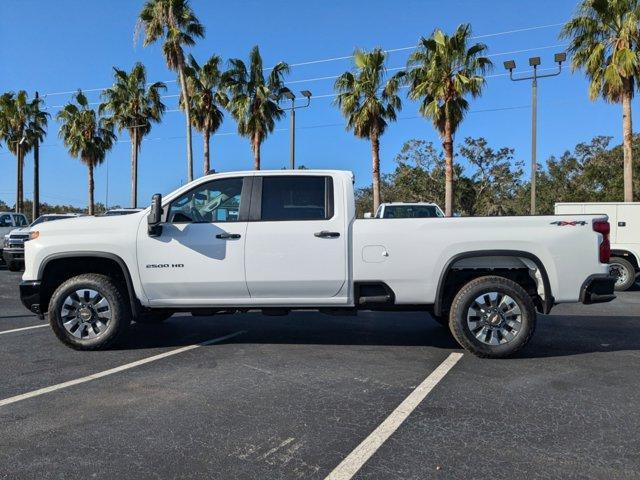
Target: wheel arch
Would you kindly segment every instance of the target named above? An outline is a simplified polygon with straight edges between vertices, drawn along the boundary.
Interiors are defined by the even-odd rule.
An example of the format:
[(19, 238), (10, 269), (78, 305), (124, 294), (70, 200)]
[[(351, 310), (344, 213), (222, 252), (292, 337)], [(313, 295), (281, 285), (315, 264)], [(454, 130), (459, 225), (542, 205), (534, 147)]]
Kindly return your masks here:
[[(476, 251), (464, 252), (455, 255), (448, 260), (440, 274), (433, 310), (436, 315), (442, 315), (446, 306), (446, 282), (449, 275), (453, 270), (455, 265), (459, 262), (466, 260), (477, 258), (481, 258), (485, 260), (489, 257), (509, 257), (525, 259), (534, 264), (541, 277), (544, 299), (537, 308), (543, 313), (549, 313), (555, 302), (552, 292), (548, 274), (543, 263), (536, 255), (529, 252), (516, 250), (480, 250)], [(468, 267), (462, 267), (465, 269), (476, 270), (480, 277), (487, 269)], [(500, 269), (505, 267), (498, 265), (492, 268)], [(523, 261), (524, 266), (531, 270)], [(511, 265), (507, 268), (514, 268)]]
[(616, 248), (611, 250), (611, 257), (617, 257), (622, 258), (630, 262), (638, 272), (640, 269), (640, 262), (638, 258), (635, 253), (629, 250), (625, 249)]
[[(125, 261), (119, 256), (110, 252), (90, 251), (77, 251), (52, 254), (44, 258), (38, 269), (38, 277), (42, 282), (41, 305), (41, 312), (47, 312), (49, 300), (56, 287), (69, 278), (84, 273), (93, 273), (114, 274), (121, 279), (126, 289), (131, 311), (134, 315), (142, 309), (141, 304), (136, 294), (131, 275)], [(49, 276), (59, 273), (55, 281), (47, 281)]]

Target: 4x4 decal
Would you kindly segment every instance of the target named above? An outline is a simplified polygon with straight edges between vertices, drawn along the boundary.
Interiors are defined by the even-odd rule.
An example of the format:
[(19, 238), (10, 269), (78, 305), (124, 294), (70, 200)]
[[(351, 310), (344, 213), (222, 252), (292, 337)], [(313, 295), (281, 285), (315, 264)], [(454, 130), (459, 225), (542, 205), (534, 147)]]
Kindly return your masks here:
[(587, 225), (587, 221), (555, 221), (550, 223), (553, 225), (562, 226), (579, 226), (577, 225), (583, 226)]

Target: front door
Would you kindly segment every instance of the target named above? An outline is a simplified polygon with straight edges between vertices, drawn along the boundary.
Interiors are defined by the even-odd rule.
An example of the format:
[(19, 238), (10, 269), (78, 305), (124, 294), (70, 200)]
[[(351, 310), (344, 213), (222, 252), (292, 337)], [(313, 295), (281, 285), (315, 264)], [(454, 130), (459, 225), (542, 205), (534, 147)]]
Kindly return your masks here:
[(146, 224), (142, 223), (138, 238), (138, 264), (144, 290), (152, 305), (158, 306), (201, 305), (222, 304), (249, 297), (244, 270), (244, 254), (247, 226), (246, 219), (241, 218), (241, 206), (249, 197), (249, 183), (240, 176), (213, 180), (199, 185), (164, 206), (167, 221), (162, 224), (162, 234), (156, 237), (149, 237), (146, 231)]
[(343, 289), (347, 276), (347, 234), (344, 207), (334, 209), (334, 198), (343, 198), (342, 185), (334, 185), (332, 177), (314, 175), (276, 176), (265, 175), (254, 179), (254, 191), (247, 234), (245, 266), (249, 291), (252, 298), (271, 299), (282, 299), (300, 304), (316, 302), (320, 299), (333, 299), (337, 301), (346, 296)]

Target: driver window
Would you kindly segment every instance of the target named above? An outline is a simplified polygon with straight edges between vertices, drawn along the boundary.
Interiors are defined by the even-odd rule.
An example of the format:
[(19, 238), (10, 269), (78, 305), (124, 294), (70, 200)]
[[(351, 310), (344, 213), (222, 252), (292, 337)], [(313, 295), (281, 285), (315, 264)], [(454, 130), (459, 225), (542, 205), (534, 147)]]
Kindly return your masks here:
[(170, 205), (167, 219), (169, 223), (207, 223), (230, 222), (238, 221), (243, 178), (229, 178), (217, 180), (198, 186), (174, 200)]

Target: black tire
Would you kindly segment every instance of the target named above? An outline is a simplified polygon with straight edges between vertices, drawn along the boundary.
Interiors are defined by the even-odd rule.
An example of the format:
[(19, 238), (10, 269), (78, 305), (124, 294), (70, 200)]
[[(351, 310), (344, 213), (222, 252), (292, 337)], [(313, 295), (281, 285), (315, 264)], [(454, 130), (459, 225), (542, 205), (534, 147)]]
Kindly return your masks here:
[(173, 312), (161, 311), (153, 311), (149, 312), (146, 312), (139, 315), (134, 318), (134, 322), (142, 324), (158, 324), (163, 322), (170, 318), (173, 314)]
[[(114, 343), (131, 322), (131, 316), (129, 304), (119, 285), (107, 276), (99, 274), (82, 274), (66, 281), (57, 288), (53, 294), (49, 303), (48, 314), (50, 324), (56, 336), (65, 344), (77, 350), (98, 350), (107, 348)], [(105, 329), (94, 338), (78, 338), (65, 328), (62, 313), (64, 302), (75, 292), (82, 289), (92, 290), (96, 292), (107, 301), (111, 312), (111, 316), (106, 324)]]
[(12, 272), (17, 272), (21, 270), (20, 265), (18, 262), (12, 262), (14, 261), (10, 262), (7, 265), (8, 270)]
[[(485, 276), (474, 279), (463, 286), (455, 296), (450, 310), (449, 325), (453, 336), (461, 346), (478, 357), (487, 358), (502, 358), (512, 355), (524, 347), (530, 340), (535, 330), (536, 322), (536, 310), (530, 295), (519, 285), (513, 281), (499, 276)], [(519, 328), (511, 340), (495, 345), (490, 345), (478, 339), (471, 330), (467, 318), (469, 311), (476, 299), (492, 292), (502, 295), (508, 295), (515, 303), (520, 311), (519, 319), (520, 323)], [(500, 337), (500, 333), (496, 332), (496, 339), (503, 340), (505, 336)], [(489, 337), (494, 337), (492, 332)], [(493, 327), (488, 326), (489, 331)], [(499, 316), (494, 312), (495, 317)]]
[(621, 274), (626, 276), (625, 280), (620, 282), (616, 281), (615, 288), (614, 286), (615, 291), (627, 291), (635, 282), (636, 275), (634, 266), (626, 259), (619, 257), (611, 257), (609, 262), (610, 266), (609, 269), (611, 274), (618, 276)]

